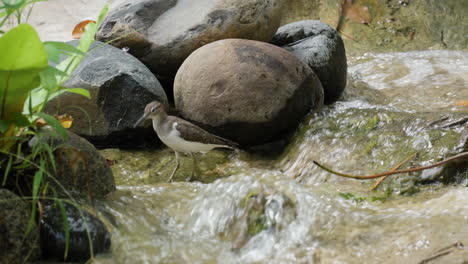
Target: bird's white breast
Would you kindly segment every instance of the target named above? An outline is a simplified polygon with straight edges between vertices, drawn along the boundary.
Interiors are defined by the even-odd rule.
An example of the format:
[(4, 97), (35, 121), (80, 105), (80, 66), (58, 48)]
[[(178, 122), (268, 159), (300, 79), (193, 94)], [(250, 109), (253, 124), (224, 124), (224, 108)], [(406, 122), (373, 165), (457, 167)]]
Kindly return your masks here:
[(180, 152), (184, 153), (197, 152), (207, 152), (217, 147), (225, 147), (221, 145), (211, 144), (205, 144), (197, 142), (183, 140), (180, 136), (180, 132), (177, 129), (178, 123), (174, 121), (171, 132), (166, 135), (157, 131), (158, 136), (163, 143), (174, 150)]

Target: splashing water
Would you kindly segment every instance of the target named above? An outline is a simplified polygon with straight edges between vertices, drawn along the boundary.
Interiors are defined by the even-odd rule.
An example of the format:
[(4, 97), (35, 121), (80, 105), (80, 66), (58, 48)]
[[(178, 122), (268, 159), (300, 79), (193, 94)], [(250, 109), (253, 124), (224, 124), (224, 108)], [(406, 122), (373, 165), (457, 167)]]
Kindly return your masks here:
[[(372, 193), (367, 190), (371, 183), (336, 178), (312, 165), (312, 160), (319, 160), (339, 170), (367, 174), (390, 167), (414, 151), (425, 151), (427, 160), (431, 161), (429, 157), (442, 157), (454, 150), (455, 146), (440, 143), (440, 138), (455, 138), (462, 132), (463, 126), (450, 129), (428, 126), (429, 121), (445, 116), (455, 119), (466, 114), (466, 108), (456, 107), (454, 102), (468, 99), (468, 53), (459, 51), (426, 51), (402, 53), (371, 54), (351, 59), (353, 65), (348, 69), (352, 78), (343, 100), (304, 121), (284, 155), (269, 166), (255, 166), (234, 156), (232, 163), (241, 168), (239, 172), (209, 184), (195, 183), (182, 183), (143, 185), (120, 185), (116, 193), (98, 205), (98, 211), (112, 226), (112, 253), (96, 257), (95, 263), (417, 263), (439, 249), (459, 241), (467, 243), (468, 231), (468, 189), (461, 186), (434, 186), (414, 196), (395, 196), (387, 200), (381, 192)], [(402, 145), (411, 149), (402, 152)]]

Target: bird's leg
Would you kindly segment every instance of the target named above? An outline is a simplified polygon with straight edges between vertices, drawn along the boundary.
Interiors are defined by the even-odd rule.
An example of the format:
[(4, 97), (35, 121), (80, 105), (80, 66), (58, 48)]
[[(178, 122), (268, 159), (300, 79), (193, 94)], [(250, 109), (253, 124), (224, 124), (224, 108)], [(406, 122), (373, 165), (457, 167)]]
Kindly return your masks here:
[(173, 177), (175, 174), (175, 173), (179, 167), (179, 162), (178, 158), (179, 156), (177, 151), (173, 151), (175, 152), (176, 161), (176, 165), (173, 171), (172, 172), (172, 173), (167, 182), (171, 182)]
[(195, 170), (197, 163), (194, 155), (192, 155), (194, 154), (190, 152), (190, 156), (191, 156), (193, 160), (193, 164), (192, 171), (190, 178), (187, 180), (189, 181), (193, 178)]

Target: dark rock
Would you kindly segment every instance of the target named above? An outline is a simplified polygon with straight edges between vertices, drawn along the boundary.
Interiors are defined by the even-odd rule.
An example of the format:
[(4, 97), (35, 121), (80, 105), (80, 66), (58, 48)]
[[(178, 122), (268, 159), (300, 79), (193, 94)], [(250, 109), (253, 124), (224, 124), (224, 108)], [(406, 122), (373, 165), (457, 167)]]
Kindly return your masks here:
[(208, 44), (191, 54), (178, 71), (174, 85), (175, 105), (183, 117), (195, 122), (217, 134), (235, 141), (244, 145), (254, 145), (272, 141), (280, 138), (297, 126), (302, 118), (311, 110), (315, 110), (321, 107), (323, 103), (323, 91), (319, 80), (310, 68), (291, 53), (283, 49), (270, 44), (256, 41), (236, 39), (227, 39)]
[(5, 189), (0, 189), (0, 210), (1, 214), (0, 219), (0, 263), (10, 263), (12, 264), (31, 263), (39, 259), (41, 254), (41, 250), (39, 244), (39, 231), (36, 224), (34, 222), (31, 230), (27, 233), (27, 229), (31, 214), (31, 208), (20, 197)]
[(97, 40), (106, 41), (113, 40), (112, 45), (119, 47), (129, 47), (129, 52), (146, 64), (156, 75), (171, 79), (175, 76), (177, 70), (185, 59), (196, 49), (206, 44), (220, 39), (231, 38), (241, 38), (265, 41), (269, 41), (279, 26), (283, 0), (199, 0), (195, 2), (191, 0), (147, 0), (139, 1), (127, 0), (116, 8), (110, 11), (100, 27), (96, 36)]
[[(107, 147), (111, 146), (134, 147), (140, 145), (148, 145), (155, 144), (154, 132), (149, 129), (133, 129), (133, 125), (141, 115), (146, 104), (152, 101), (157, 100), (167, 105), (167, 98), (163, 89), (153, 74), (138, 60), (124, 51), (103, 43), (96, 42), (91, 46), (91, 50), (85, 57), (64, 86), (72, 88), (79, 87), (89, 89), (91, 96), (91, 101), (80, 95), (69, 93), (64, 93), (48, 103), (45, 110), (49, 113), (66, 113), (71, 115), (74, 119), (72, 131), (86, 138), (98, 146)], [(76, 45), (78, 41), (72, 41), (71, 44)]]
[(64, 258), (66, 243), (64, 224), (64, 218), (58, 203), (51, 204), (44, 206), (43, 212), (43, 216), (41, 220), (41, 231), (40, 233), (43, 258), (60, 261), (65, 261), (85, 262), (91, 257), (90, 244), (88, 236), (88, 231), (91, 238), (93, 254), (95, 255), (99, 253), (107, 251), (110, 247), (111, 243), (110, 235), (104, 224), (95, 216), (84, 210), (81, 211), (74, 206), (64, 202), (63, 206), (68, 224), (69, 236), (69, 243), (67, 258)]
[[(100, 198), (115, 190), (115, 182), (112, 172), (107, 163), (94, 146), (85, 139), (71, 132), (68, 132), (68, 139), (66, 140), (59, 136), (51, 129), (43, 129), (30, 141), (30, 145), (47, 143), (53, 150), (56, 170), (50, 170), (56, 180), (49, 180), (48, 183), (57, 193), (61, 197), (68, 197), (68, 194), (78, 197)], [(59, 181), (60, 187), (55, 181)]]
[(338, 100), (344, 90), (346, 85), (347, 69), (347, 64), (345, 48), (342, 40), (337, 31), (331, 27), (317, 20), (305, 20), (288, 24), (279, 28), (272, 40), (271, 43), (282, 47), (292, 52), (302, 61), (310, 66), (317, 75), (321, 82), (324, 90), (324, 103), (330, 104)]

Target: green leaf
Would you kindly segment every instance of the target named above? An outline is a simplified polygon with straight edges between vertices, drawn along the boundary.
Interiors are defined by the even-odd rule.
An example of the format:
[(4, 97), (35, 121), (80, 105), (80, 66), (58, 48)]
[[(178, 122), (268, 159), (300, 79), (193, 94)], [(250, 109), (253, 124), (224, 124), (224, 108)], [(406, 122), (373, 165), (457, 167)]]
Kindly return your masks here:
[(63, 225), (65, 236), (65, 243), (64, 260), (66, 260), (68, 255), (69, 248), (69, 244), (70, 236), (69, 229), (68, 216), (67, 216), (65, 208), (62, 201), (59, 199), (57, 199), (57, 200), (60, 210), (62, 218)]
[(37, 113), (37, 115), (45, 120), (49, 126), (51, 126), (64, 140), (68, 139), (68, 134), (66, 130), (59, 121), (55, 118), (51, 116), (44, 113)]
[[(100, 13), (97, 23), (90, 23), (85, 26), (85, 31), (81, 37), (77, 48), (84, 53), (88, 51), (91, 45), (94, 41), (94, 37), (100, 23), (109, 9), (109, 5), (106, 3)], [(70, 56), (65, 60), (60, 63), (57, 67), (60, 70), (65, 72), (70, 75), (73, 71), (80, 63), (84, 55), (75, 54), (75, 55)], [(59, 82), (59, 84), (63, 84), (66, 80), (63, 80), (63, 82)]]
[(4, 172), (3, 183), (2, 181), (2, 186), (5, 186), (10, 170), (13, 162), (13, 156), (10, 155), (8, 159), (8, 162), (6, 168)]
[(78, 94), (83, 96), (89, 99), (91, 98), (90, 93), (87, 89), (81, 88), (64, 88), (51, 95), (51, 98), (53, 98), (63, 93), (68, 92)]
[(91, 98), (89, 91), (83, 88), (63, 88), (56, 91), (54, 92), (49, 94), (45, 89), (37, 89), (33, 90), (30, 97), (28, 97), (27, 101), (23, 110), (23, 113), (27, 115), (31, 114), (28, 106), (31, 105), (32, 107), (33, 112), (38, 111), (38, 109), (42, 107), (46, 100), (49, 101), (62, 94), (62, 93), (69, 92), (82, 95), (89, 99)]
[(41, 87), (47, 90), (51, 91), (55, 91), (59, 88), (57, 82), (59, 77), (62, 76), (67, 76), (67, 74), (59, 70), (54, 67), (49, 66), (48, 68), (41, 72), (40, 73), (41, 83)]
[(46, 169), (42, 167), (43, 164), (45, 168), (45, 164), (42, 163), (45, 161), (41, 160), (41, 170), (40, 168), (35, 174), (33, 182), (33, 187), (32, 194), (33, 200), (34, 202), (37, 198), (38, 193), (40, 185), (41, 185), (43, 174), (43, 169)]
[(49, 41), (43, 43), (44, 47), (46, 50), (48, 54), (49, 60), (55, 63), (59, 63), (60, 61), (60, 55), (62, 54), (69, 55), (76, 54), (84, 56), (86, 54), (85, 53), (72, 45), (62, 42), (57, 42)]
[(14, 113), (12, 119), (14, 124), (18, 127), (26, 127), (30, 125), (31, 124), (28, 119), (27, 117), (20, 113)]
[(5, 8), (10, 9), (17, 9), (21, 7), (25, 1), (26, 0), (20, 0), (16, 1), (12, 0), (2, 0), (2, 4), (3, 3)]
[(45, 41), (43, 44), (46, 51), (48, 55), (48, 60), (53, 62), (55, 63), (59, 63), (60, 59), (60, 50), (56, 47), (53, 45), (48, 45)]
[(23, 111), (23, 114), (27, 115), (31, 115), (39, 109), (41, 108), (48, 96), (48, 91), (42, 88), (42, 87), (38, 87), (40, 88), (33, 89), (30, 94), (26, 100)]
[(33, 27), (27, 24), (22, 24), (9, 31), (0, 38), (0, 51), (5, 51), (0, 53), (0, 119), (5, 120), (10, 119), (12, 114), (22, 112), (25, 99), (31, 90), (39, 86), (40, 82), (39, 73), (43, 70), (48, 67), (46, 52), (36, 32)]
[(30, 24), (22, 24), (7, 32), (7, 33), (0, 38), (0, 48), (3, 52), (0, 53), (0, 70), (4, 70), (9, 71), (13, 70), (36, 69), (42, 70), (43, 68), (47, 67), (47, 55), (35, 29)]
[(35, 221), (36, 211), (36, 204), (38, 196), (39, 189), (42, 182), (43, 174), (44, 169), (45, 171), (45, 161), (41, 159), (40, 168), (35, 174), (33, 182), (32, 197), (32, 206), (31, 217), (30, 217), (26, 233), (29, 233), (34, 225)]
[(0, 120), (0, 133), (5, 133), (9, 127), (12, 123), (11, 121), (7, 120)]
[[(85, 33), (82, 35), (79, 45), (75, 48), (81, 52), (77, 52), (73, 49), (74, 52), (70, 52), (70, 55), (64, 60), (59, 63), (56, 67), (57, 71), (65, 73), (59, 76), (56, 75), (56, 87), (47, 91), (43, 86), (33, 90), (27, 100), (27, 103), (23, 110), (25, 114), (32, 114), (31, 111), (40, 111), (41, 109), (47, 102), (63, 92), (63, 91), (59, 89), (70, 77), (72, 73), (80, 63), (84, 55), (89, 49), (90, 45), (94, 42), (94, 36), (97, 30), (97, 27), (104, 17), (108, 10), (109, 6), (107, 3), (101, 12), (97, 23), (89, 23), (85, 29)], [(72, 92), (83, 95), (89, 98), (89, 92), (75, 88), (71, 88), (70, 92)], [(44, 85), (51, 87), (52, 81), (49, 76), (44, 76)], [(53, 45), (49, 45), (49, 49), (61, 49), (70, 50), (58, 43), (59, 47)], [(54, 60), (56, 59), (56, 55), (54, 51), (50, 51)]]

